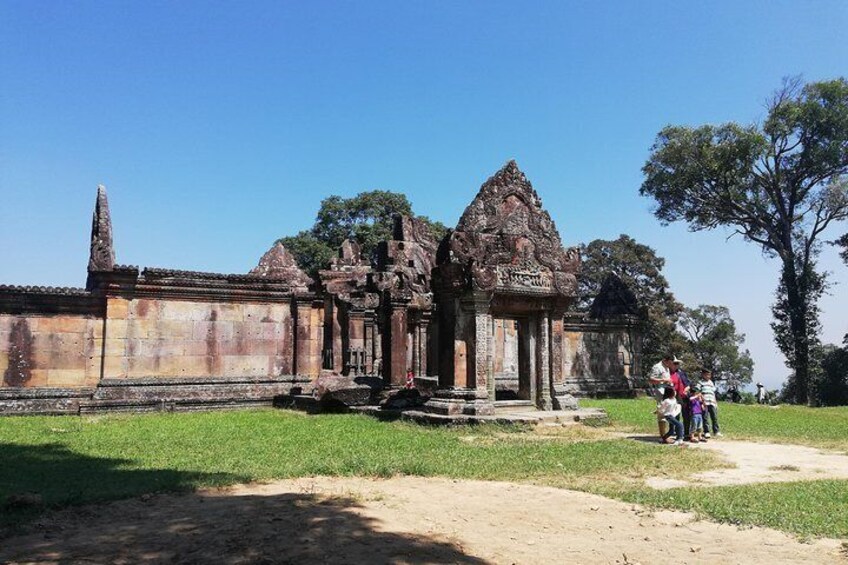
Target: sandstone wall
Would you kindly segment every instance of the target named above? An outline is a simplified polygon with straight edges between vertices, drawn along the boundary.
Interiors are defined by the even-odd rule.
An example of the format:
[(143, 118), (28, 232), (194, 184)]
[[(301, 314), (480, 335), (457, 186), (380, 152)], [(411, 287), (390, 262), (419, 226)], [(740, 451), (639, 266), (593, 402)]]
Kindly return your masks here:
[(130, 299), (111, 297), (107, 299), (104, 354), (104, 378), (178, 377), (258, 377), (290, 375), (294, 373), (292, 310), (290, 303), (213, 302), (149, 298)]
[(99, 316), (64, 313), (44, 313), (22, 312), (17, 314), (0, 313), (0, 374), (2, 378), (2, 387), (52, 387), (69, 388), (94, 386), (99, 382), (102, 356), (104, 323)]
[(568, 327), (563, 331), (562, 350), (562, 367), (564, 382), (569, 392), (576, 395), (614, 395), (631, 394), (641, 386), (641, 370), (638, 364), (640, 354), (640, 335), (631, 328), (624, 326), (603, 326), (590, 325), (584, 328)]

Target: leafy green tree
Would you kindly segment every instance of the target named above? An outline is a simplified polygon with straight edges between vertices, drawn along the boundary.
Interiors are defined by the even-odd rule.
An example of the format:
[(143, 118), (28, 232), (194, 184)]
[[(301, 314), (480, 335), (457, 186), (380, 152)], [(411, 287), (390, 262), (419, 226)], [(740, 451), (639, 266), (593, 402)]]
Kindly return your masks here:
[(822, 375), (817, 387), (817, 394), (820, 404), (827, 406), (841, 406), (848, 405), (848, 347), (840, 347), (833, 345), (825, 345), (822, 352)]
[(675, 328), (683, 307), (670, 291), (668, 282), (662, 273), (665, 262), (650, 246), (639, 243), (629, 236), (622, 234), (615, 240), (595, 240), (581, 247), (582, 265), (581, 275), (578, 280), (579, 307), (587, 309), (597, 295), (606, 276), (611, 272), (615, 272), (634, 293), (640, 305), (646, 309), (647, 316), (643, 347), (647, 367), (669, 352), (679, 354), (685, 346), (685, 342)]
[(752, 379), (754, 363), (747, 349), (742, 349), (745, 339), (745, 335), (737, 332), (734, 320), (732, 319), (728, 308), (724, 306), (701, 305), (696, 308), (685, 308), (681, 314), (679, 326), (686, 337), (688, 345), (686, 357), (690, 358), (693, 365), (710, 368), (716, 380), (721, 380), (730, 385), (740, 386), (741, 384), (750, 383)]
[(840, 246), (843, 248), (840, 255), (844, 262), (848, 265), (848, 235), (847, 233), (833, 243)]
[[(316, 275), (319, 270), (327, 267), (345, 239), (355, 240), (361, 247), (363, 255), (373, 261), (377, 246), (380, 241), (391, 239), (394, 215), (414, 215), (409, 201), (405, 195), (388, 191), (374, 190), (348, 198), (334, 195), (323, 200), (312, 228), (301, 232), (294, 236), (283, 237), (279, 240), (296, 258), (300, 266), (312, 276)], [(434, 222), (423, 216), (415, 216), (428, 224), (435, 238), (441, 239), (448, 230), (441, 222)]]
[(313, 278), (317, 276), (318, 271), (327, 267), (332, 259), (337, 256), (337, 249), (318, 239), (311, 230), (304, 230), (293, 236), (288, 236), (280, 238), (278, 242), (282, 243), (293, 255), (302, 269)]
[(696, 127), (668, 126), (659, 133), (643, 170), (645, 177), (640, 193), (655, 199), (658, 205), (654, 213), (664, 224), (684, 220), (694, 232), (725, 226), (760, 246), (767, 255), (778, 258), (782, 265), (777, 307), (785, 312), (785, 322), (790, 339), (777, 339), (796, 377), (796, 401), (804, 403), (810, 402), (811, 352), (816, 346), (818, 325), (811, 323), (816, 298), (815, 261), (821, 245), (820, 236), (832, 224), (848, 217), (848, 80), (840, 79), (803, 85), (797, 80), (787, 80), (768, 103), (766, 120), (761, 124), (743, 125), (732, 123)]

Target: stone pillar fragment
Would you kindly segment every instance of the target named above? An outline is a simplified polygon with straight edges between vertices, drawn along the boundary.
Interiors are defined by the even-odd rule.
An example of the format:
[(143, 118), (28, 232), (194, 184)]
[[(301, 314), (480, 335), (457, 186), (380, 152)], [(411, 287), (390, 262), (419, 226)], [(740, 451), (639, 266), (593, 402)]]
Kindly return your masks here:
[(538, 337), (537, 350), (538, 368), (538, 387), (537, 391), (538, 395), (537, 406), (543, 410), (553, 410), (551, 391), (550, 348), (550, 340), (549, 315), (547, 311), (543, 311), (538, 317)]
[(423, 376), (427, 374), (428, 370), (428, 332), (429, 318), (422, 316), (419, 320), (417, 329), (419, 334), (418, 356), (419, 360), (416, 376)]
[(302, 376), (309, 376), (311, 372), (311, 330), (312, 308), (310, 301), (297, 300), (295, 304), (295, 374)]
[(398, 387), (404, 386), (406, 381), (407, 361), (407, 303), (400, 301), (390, 301), (387, 316), (387, 334), (384, 338), (383, 356), (384, 360), (383, 371), (384, 381), (387, 386)]
[(348, 374), (358, 375), (365, 374), (366, 370), (365, 327), (365, 313), (360, 311), (348, 311), (348, 348), (346, 364), (346, 369)]

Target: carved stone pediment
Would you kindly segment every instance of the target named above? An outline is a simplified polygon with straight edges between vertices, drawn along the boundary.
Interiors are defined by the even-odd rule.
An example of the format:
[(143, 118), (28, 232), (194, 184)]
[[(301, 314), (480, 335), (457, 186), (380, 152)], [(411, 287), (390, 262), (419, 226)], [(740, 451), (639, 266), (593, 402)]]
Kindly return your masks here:
[(294, 257), (281, 243), (277, 242), (262, 256), (257, 266), (250, 271), (250, 275), (285, 281), (294, 289), (299, 290), (306, 290), (313, 281), (300, 269)]
[(576, 248), (564, 249), (554, 222), (542, 207), (541, 201), (530, 183), (513, 160), (483, 184), (478, 194), (464, 212), (455, 230), (449, 234), (441, 246), (438, 261), (440, 265), (460, 264), (465, 272), (444, 271), (443, 282), (455, 287), (460, 281), (447, 281), (446, 276), (465, 278), (473, 289), (490, 291), (496, 289), (503, 292), (557, 295), (572, 297), (576, 294), (576, 276), (580, 267), (579, 253)]

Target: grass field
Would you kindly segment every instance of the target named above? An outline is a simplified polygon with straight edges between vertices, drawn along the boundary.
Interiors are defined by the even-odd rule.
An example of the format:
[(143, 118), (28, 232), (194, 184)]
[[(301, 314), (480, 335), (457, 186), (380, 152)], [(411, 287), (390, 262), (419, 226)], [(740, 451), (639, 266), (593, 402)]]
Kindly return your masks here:
[[(831, 480), (748, 485), (702, 489), (682, 488), (661, 491), (627, 488), (610, 491), (606, 485), (601, 485), (594, 491), (626, 500), (661, 508), (672, 508), (696, 512), (712, 519), (730, 523), (763, 525), (802, 535), (848, 538), (848, 481)], [(814, 446), (848, 452), (848, 407), (817, 408), (783, 405), (776, 407), (722, 403), (719, 408), (719, 421), (727, 439), (745, 439)], [(612, 425), (621, 430), (656, 433), (656, 424), (652, 414), (655, 403), (650, 399), (606, 399), (581, 401), (581, 405), (601, 407), (607, 410)]]
[[(118, 499), (153, 492), (166, 492), (255, 481), (318, 475), (348, 475), (385, 477), (398, 474), (528, 482), (579, 489), (656, 507), (690, 510), (714, 519), (741, 524), (765, 525), (803, 535), (848, 538), (848, 480), (655, 491), (644, 486), (640, 479), (661, 474), (683, 479), (691, 473), (721, 465), (711, 454), (610, 437), (604, 430), (578, 427), (547, 435), (543, 432), (509, 427), (483, 426), (456, 428), (434, 428), (402, 423), (387, 423), (356, 415), (309, 415), (283, 410), (250, 410), (233, 412), (130, 415), (95, 417), (20, 417), (0, 419), (0, 526), (21, 525), (48, 508)], [(722, 424), (728, 435), (845, 448), (848, 444), (848, 409), (773, 408), (747, 406), (722, 406)], [(608, 400), (585, 403), (606, 407), (616, 428), (655, 432), (649, 400)], [(37, 507), (8, 504), (9, 496), (37, 492), (44, 504)]]
[[(635, 479), (668, 471), (683, 474), (703, 463), (701, 457), (641, 443), (610, 439), (587, 442), (585, 435), (596, 431), (580, 427), (572, 434), (548, 439), (516, 429), (485, 426), (452, 429), (383, 422), (359, 415), (331, 415), (311, 416), (279, 409), (208, 413), (156, 414), (100, 417), (20, 417), (0, 419), (0, 502), (11, 494), (38, 493), (46, 506), (54, 507), (122, 498), (149, 492), (172, 491), (273, 479), (320, 475), (350, 475), (384, 477), (397, 474), (533, 482), (569, 486)], [(33, 509), (6, 508), (0, 514), (0, 523), (10, 524), (32, 515)]]
[[(719, 421), (723, 431), (729, 438), (763, 440), (830, 448), (848, 452), (848, 407), (811, 408), (800, 406), (781, 405), (777, 407), (721, 403), (719, 410)], [(623, 429), (652, 433), (656, 432), (656, 423), (652, 414), (655, 404), (650, 398), (633, 399), (584, 400), (580, 405), (600, 407), (607, 410), (612, 424)]]

